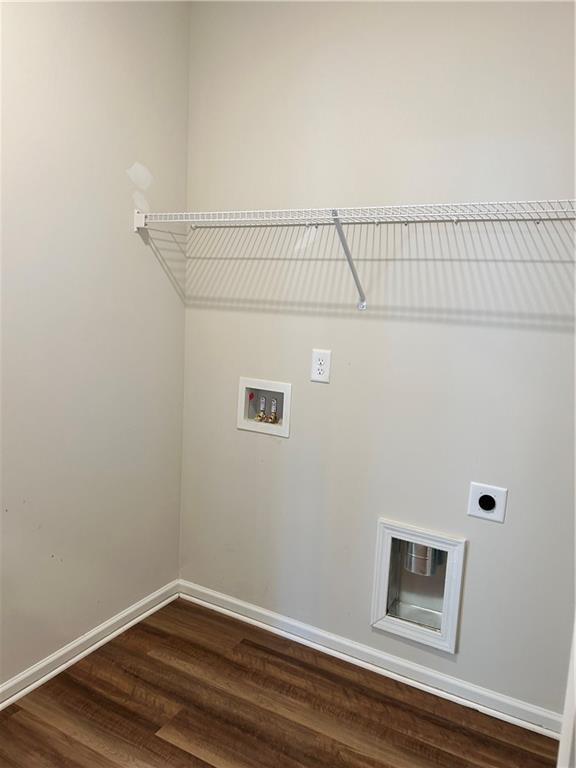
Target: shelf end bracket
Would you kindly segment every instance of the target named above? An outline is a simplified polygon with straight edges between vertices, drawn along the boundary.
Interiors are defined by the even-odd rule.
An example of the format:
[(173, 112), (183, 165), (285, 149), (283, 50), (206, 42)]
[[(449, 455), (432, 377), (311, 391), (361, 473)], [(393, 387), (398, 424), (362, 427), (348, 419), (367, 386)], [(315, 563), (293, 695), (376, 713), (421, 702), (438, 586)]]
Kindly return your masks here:
[(136, 233), (140, 233), (140, 230), (144, 229), (147, 225), (146, 218), (146, 214), (139, 211), (140, 210), (134, 210), (134, 216), (133, 231)]
[(367, 309), (367, 303), (366, 296), (361, 283), (348, 243), (347, 239), (340, 220), (338, 209), (332, 209), (332, 215), (333, 221), (351, 272), (355, 283), (359, 298), (357, 306), (358, 310), (363, 311)]

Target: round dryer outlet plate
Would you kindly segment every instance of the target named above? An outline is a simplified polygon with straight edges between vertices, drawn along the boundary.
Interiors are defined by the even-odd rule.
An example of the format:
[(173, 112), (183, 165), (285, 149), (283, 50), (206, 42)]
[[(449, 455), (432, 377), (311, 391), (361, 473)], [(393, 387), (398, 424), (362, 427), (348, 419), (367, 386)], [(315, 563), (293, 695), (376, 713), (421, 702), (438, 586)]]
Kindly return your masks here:
[(472, 482), (470, 486), (468, 505), (468, 515), (478, 517), (482, 519), (503, 523), (505, 518), (508, 490), (505, 488)]

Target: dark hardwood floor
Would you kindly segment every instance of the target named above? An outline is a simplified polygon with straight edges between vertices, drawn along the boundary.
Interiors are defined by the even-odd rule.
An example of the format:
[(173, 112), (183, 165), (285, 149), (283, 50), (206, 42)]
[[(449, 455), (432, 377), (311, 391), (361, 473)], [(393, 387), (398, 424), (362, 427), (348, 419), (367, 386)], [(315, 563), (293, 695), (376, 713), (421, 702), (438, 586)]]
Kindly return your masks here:
[(220, 614), (178, 599), (105, 645), (0, 713), (0, 767), (11, 768), (380, 768), (550, 768), (555, 765), (556, 742), (360, 668)]

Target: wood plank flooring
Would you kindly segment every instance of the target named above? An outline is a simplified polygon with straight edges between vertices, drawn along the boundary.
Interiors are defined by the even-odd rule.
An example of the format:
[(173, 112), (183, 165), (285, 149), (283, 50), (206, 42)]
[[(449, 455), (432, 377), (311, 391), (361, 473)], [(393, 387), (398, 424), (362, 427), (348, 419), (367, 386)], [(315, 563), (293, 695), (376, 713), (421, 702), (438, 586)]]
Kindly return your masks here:
[(182, 600), (175, 601), (105, 645), (0, 713), (0, 768), (265, 768), (538, 768), (553, 768), (557, 749), (555, 741), (489, 717)]

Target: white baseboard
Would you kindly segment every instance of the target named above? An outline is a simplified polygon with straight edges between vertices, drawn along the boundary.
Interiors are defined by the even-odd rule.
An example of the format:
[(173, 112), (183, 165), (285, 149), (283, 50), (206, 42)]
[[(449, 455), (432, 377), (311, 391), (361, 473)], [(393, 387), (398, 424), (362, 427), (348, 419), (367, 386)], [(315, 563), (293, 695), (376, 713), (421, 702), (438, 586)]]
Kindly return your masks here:
[(558, 738), (563, 718), (560, 714), (438, 672), (387, 653), (229, 596), (187, 581), (179, 581), (180, 596), (184, 598), (297, 641), (308, 646), (460, 704), (480, 711), (492, 716), (553, 738)]
[(12, 678), (0, 685), (0, 710), (5, 708), (96, 649), (150, 614), (156, 611), (179, 596), (179, 581), (175, 580), (126, 609)]
[(355, 664), (489, 715), (557, 739), (561, 728), (562, 718), (560, 714), (438, 672), (357, 642), (260, 607), (187, 581), (176, 580), (131, 606), (6, 682), (0, 686), (0, 711), (150, 614), (179, 597), (192, 601)]

